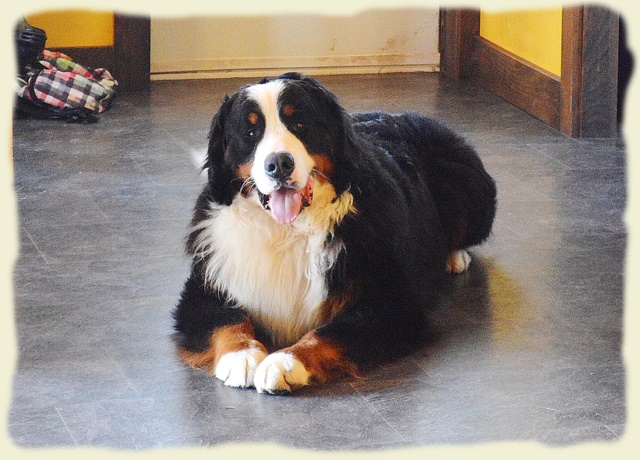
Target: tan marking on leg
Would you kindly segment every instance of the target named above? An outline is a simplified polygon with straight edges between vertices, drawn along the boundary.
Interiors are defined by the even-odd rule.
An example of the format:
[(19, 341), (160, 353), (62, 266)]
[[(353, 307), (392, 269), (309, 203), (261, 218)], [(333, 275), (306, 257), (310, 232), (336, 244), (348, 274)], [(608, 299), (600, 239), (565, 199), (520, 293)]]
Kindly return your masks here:
[(306, 370), (309, 374), (309, 384), (314, 384), (323, 383), (327, 381), (345, 375), (358, 376), (357, 367), (346, 355), (341, 347), (329, 339), (318, 337), (315, 331), (311, 331), (305, 335), (294, 345), (281, 351), (292, 355), (303, 364)]
[(211, 347), (206, 350), (202, 352), (192, 352), (180, 347), (178, 350), (178, 354), (181, 360), (192, 367), (197, 368), (201, 368), (205, 369), (209, 372), (213, 372), (213, 363), (215, 356)]
[(339, 293), (330, 294), (320, 307), (321, 317), (324, 323), (325, 323), (336, 317), (354, 297), (356, 289), (354, 287), (350, 287)]
[(220, 359), (224, 354), (250, 348), (258, 348), (266, 353), (266, 348), (255, 338), (254, 329), (248, 317), (243, 323), (219, 327), (214, 331), (210, 340), (210, 344), (208, 348), (201, 352), (193, 352), (180, 348), (178, 351), (180, 358), (186, 363), (193, 367), (206, 369), (210, 373), (214, 372), (215, 367)]

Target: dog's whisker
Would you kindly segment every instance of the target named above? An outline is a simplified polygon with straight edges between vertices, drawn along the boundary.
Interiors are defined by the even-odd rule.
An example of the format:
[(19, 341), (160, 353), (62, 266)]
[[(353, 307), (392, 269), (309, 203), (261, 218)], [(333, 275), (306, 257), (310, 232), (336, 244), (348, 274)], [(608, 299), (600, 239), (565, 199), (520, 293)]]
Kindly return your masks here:
[(245, 179), (241, 177), (236, 177), (232, 179), (231, 178), (231, 182), (235, 182), (241, 180), (244, 182), (247, 182), (245, 181), (250, 179), (251, 178)]
[(328, 183), (332, 183), (330, 178), (326, 175), (320, 171), (316, 169), (313, 169), (311, 173), (312, 176), (320, 176), (325, 179)]
[(245, 180), (244, 181), (240, 189), (242, 193), (248, 194), (255, 188), (255, 184), (252, 178), (250, 177)]

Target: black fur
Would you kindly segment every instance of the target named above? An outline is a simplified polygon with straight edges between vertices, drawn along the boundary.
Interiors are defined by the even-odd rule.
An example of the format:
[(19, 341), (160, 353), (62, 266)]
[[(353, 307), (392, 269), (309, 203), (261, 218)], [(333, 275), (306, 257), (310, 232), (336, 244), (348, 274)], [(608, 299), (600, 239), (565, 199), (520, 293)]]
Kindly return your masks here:
[[(342, 242), (345, 248), (327, 275), (330, 296), (352, 288), (352, 300), (334, 319), (317, 330), (317, 334), (343, 346), (348, 356), (359, 366), (374, 363), (408, 352), (422, 341), (426, 328), (424, 311), (436, 304), (446, 273), (446, 259), (449, 252), (481, 243), (490, 235), (496, 207), (496, 188), (473, 148), (451, 130), (432, 119), (418, 114), (391, 115), (383, 112), (347, 114), (334, 96), (315, 80), (293, 73), (278, 77), (287, 81), (287, 88), (282, 97), (302, 101), (306, 108), (304, 131), (298, 135), (310, 153), (322, 152), (329, 155), (333, 166), (330, 180), (339, 195), (347, 191), (353, 195), (357, 213), (350, 214), (338, 224), (332, 237)], [(209, 180), (195, 207), (193, 224), (205, 219), (205, 208), (212, 201), (228, 206), (240, 191), (241, 184), (234, 177), (233, 170), (249, 159), (256, 132), (249, 135), (247, 123), (238, 116), (240, 104), (250, 104), (239, 93), (225, 100), (212, 122), (207, 164)], [(242, 322), (246, 315), (242, 309), (230, 308), (232, 293), (212, 292), (201, 279), (202, 260), (195, 256), (194, 242), (198, 234), (195, 230), (187, 239), (187, 251), (194, 259), (191, 276), (186, 283), (174, 315), (179, 344), (191, 351), (202, 351), (215, 327)]]

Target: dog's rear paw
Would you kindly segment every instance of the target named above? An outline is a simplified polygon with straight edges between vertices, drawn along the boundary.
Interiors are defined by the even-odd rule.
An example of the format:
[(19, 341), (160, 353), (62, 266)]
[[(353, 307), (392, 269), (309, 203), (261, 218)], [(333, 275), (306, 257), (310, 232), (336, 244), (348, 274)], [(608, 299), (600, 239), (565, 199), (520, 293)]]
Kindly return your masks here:
[(288, 393), (308, 384), (310, 375), (303, 364), (290, 353), (282, 352), (276, 352), (265, 358), (258, 367), (255, 373), (254, 385), (259, 393), (279, 394)]
[(216, 366), (214, 376), (223, 381), (226, 386), (246, 388), (253, 386), (254, 382), (255, 371), (267, 355), (264, 351), (259, 348), (248, 348), (237, 351), (226, 353), (221, 357)]
[(460, 274), (467, 270), (469, 266), (471, 261), (471, 257), (467, 251), (463, 250), (457, 250), (451, 252), (447, 260), (446, 269), (447, 273)]

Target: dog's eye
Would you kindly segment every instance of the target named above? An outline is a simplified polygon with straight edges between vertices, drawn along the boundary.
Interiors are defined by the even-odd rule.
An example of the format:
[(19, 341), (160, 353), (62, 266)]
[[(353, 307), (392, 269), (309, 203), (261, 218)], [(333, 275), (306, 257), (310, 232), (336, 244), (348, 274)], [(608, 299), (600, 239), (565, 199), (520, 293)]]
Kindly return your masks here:
[(303, 122), (297, 122), (293, 124), (291, 128), (293, 132), (297, 132), (295, 133), (302, 132), (305, 128), (305, 126)]
[(254, 129), (249, 129), (248, 131), (247, 129), (246, 136), (248, 138), (254, 138), (256, 135), (256, 130)]

